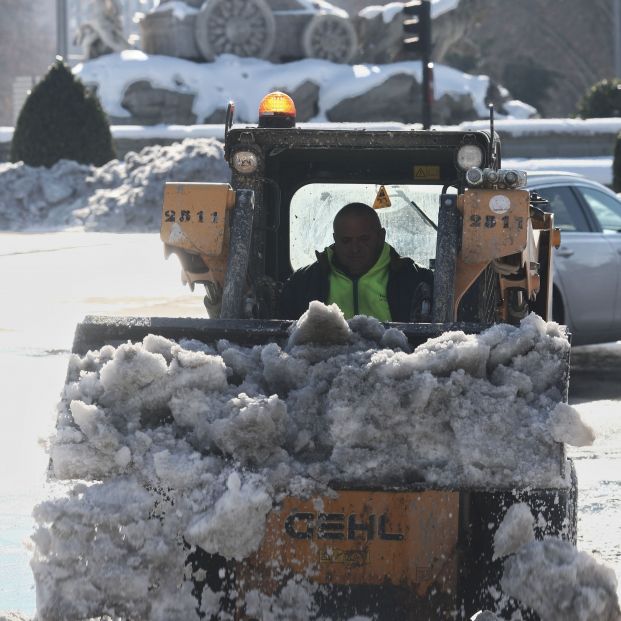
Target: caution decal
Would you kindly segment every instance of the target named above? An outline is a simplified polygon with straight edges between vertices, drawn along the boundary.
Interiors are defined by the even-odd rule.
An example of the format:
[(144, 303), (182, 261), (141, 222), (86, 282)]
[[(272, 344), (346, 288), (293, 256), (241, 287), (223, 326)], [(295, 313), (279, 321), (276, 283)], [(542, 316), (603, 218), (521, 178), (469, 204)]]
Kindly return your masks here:
[(431, 166), (415, 165), (414, 168), (414, 178), (418, 180), (424, 180), (435, 181), (440, 180), (440, 166)]

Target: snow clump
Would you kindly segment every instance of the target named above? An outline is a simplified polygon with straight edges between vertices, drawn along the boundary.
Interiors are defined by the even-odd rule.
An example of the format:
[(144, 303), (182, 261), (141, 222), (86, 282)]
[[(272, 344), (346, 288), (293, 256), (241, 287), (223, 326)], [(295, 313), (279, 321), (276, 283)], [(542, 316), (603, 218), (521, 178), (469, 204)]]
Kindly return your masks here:
[(493, 560), (513, 553), (522, 546), (535, 540), (534, 526), (534, 519), (528, 505), (522, 502), (513, 504), (509, 509), (494, 536), (494, 549)]
[(534, 519), (526, 503), (517, 503), (509, 509), (494, 538), (495, 558), (511, 554), (505, 562), (501, 586), (504, 594), (516, 599), (538, 613), (541, 619), (548, 621), (621, 621), (621, 614), (617, 593), (617, 580), (613, 569), (602, 564), (589, 554), (578, 550), (569, 542), (551, 536), (539, 541), (535, 540), (533, 528)]

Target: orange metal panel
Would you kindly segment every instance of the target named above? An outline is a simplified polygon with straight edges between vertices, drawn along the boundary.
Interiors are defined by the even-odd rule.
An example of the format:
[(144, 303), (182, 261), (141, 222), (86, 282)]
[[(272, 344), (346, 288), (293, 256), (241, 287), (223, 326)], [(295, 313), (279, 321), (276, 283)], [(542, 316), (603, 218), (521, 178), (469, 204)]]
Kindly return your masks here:
[(467, 189), (463, 196), (463, 228), (461, 258), (464, 263), (481, 263), (522, 251), (527, 245), (527, 228), (529, 217), (529, 192), (525, 190), (489, 190)]
[(165, 187), (160, 237), (164, 243), (198, 254), (209, 256), (218, 256), (222, 254), (225, 243), (225, 237), (227, 229), (227, 209), (234, 207), (235, 193), (228, 184), (205, 183), (169, 183)]
[(456, 587), (456, 549), (458, 538), (459, 493), (442, 491), (396, 492), (341, 491), (335, 497), (305, 500), (288, 497), (268, 515), (265, 535), (259, 550), (244, 562), (238, 573), (244, 584), (244, 590), (257, 587), (267, 593), (275, 592), (284, 577), (294, 572), (305, 576), (318, 584), (347, 585), (379, 585), (387, 583), (407, 587), (423, 597), (432, 585), (448, 592)]

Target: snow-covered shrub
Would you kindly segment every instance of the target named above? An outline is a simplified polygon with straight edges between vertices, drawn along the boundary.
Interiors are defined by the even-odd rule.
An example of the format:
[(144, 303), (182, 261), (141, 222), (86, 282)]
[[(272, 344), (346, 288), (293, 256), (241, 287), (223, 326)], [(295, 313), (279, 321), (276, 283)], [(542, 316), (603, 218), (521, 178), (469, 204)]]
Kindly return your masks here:
[(590, 118), (596, 118), (621, 117), (621, 80), (617, 79), (605, 79), (598, 82), (589, 88), (579, 103), (577, 112), (578, 116), (585, 119)]
[(83, 84), (59, 58), (28, 96), (19, 114), (11, 146), (11, 160), (15, 162), (22, 161), (31, 166), (52, 166), (61, 159), (73, 160), (83, 164), (102, 165), (115, 157), (109, 124), (96, 95), (87, 92)]

